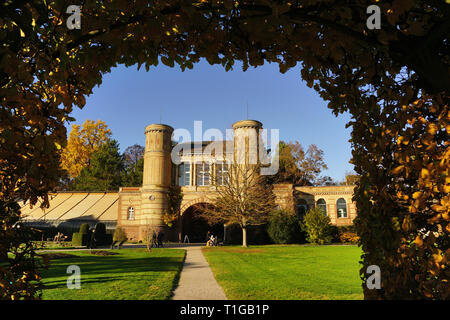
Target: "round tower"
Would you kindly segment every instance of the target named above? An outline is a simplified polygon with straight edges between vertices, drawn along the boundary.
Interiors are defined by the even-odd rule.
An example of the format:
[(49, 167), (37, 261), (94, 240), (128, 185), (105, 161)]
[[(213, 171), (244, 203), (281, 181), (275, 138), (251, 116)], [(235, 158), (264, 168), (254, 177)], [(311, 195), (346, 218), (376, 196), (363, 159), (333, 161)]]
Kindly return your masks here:
[(258, 164), (260, 160), (259, 157), (259, 150), (260, 134), (259, 130), (262, 129), (262, 123), (258, 121), (254, 120), (242, 120), (233, 124), (234, 138), (234, 159), (235, 163), (240, 164)]
[(171, 140), (173, 128), (167, 125), (161, 124), (152, 124), (147, 126), (145, 130), (146, 140), (144, 158), (143, 183), (141, 191), (141, 204), (142, 208), (141, 223), (141, 237), (145, 236), (144, 234), (149, 227), (156, 231), (161, 229), (164, 225), (163, 220), (163, 212), (168, 209), (167, 193), (171, 183), (172, 162), (171, 161)]

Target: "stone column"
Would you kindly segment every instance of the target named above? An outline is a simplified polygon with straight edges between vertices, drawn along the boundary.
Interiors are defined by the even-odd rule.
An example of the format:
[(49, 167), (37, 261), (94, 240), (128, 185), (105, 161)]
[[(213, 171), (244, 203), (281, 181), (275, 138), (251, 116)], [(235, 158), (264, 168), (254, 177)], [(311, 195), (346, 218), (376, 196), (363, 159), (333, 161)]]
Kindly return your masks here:
[(171, 183), (172, 165), (171, 158), (171, 139), (173, 128), (167, 125), (159, 124), (153, 124), (146, 127), (145, 133), (146, 137), (146, 141), (144, 157), (144, 161), (143, 184), (141, 194), (142, 199), (141, 206), (141, 239), (145, 236), (145, 232), (148, 225), (156, 230), (160, 230), (164, 227), (163, 216), (164, 211), (168, 209), (167, 193)]

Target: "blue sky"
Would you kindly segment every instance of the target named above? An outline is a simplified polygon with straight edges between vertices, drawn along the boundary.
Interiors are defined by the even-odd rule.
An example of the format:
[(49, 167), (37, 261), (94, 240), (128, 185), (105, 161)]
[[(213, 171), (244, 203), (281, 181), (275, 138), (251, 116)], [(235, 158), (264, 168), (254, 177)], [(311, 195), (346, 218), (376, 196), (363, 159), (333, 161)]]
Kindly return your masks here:
[(75, 109), (72, 116), (77, 120), (73, 123), (81, 124), (87, 119), (105, 121), (112, 131), (114, 139), (118, 140), (122, 151), (127, 147), (136, 143), (144, 145), (145, 140), (144, 129), (148, 124), (159, 123), (162, 113), (162, 122), (176, 128), (187, 128), (193, 136), (194, 120), (203, 120), (203, 131), (210, 128), (218, 128), (223, 132), (235, 122), (247, 118), (246, 106), (248, 101), (248, 118), (261, 121), (266, 129), (279, 129), (281, 140), (288, 141), (298, 140), (305, 148), (311, 144), (315, 144), (324, 151), (325, 160), (329, 169), (323, 173), (337, 180), (343, 180), (346, 171), (351, 171), (353, 167), (349, 162), (351, 157), (350, 130), (345, 128), (345, 124), (350, 120), (350, 116), (346, 114), (335, 117), (327, 105), (314, 90), (307, 87), (301, 79), (299, 66), (281, 75), (276, 64), (269, 64), (243, 72), (239, 64), (227, 73), (221, 66), (212, 66), (205, 62), (200, 62), (191, 70), (181, 71), (178, 67), (170, 68), (161, 64), (146, 72), (143, 66), (139, 72), (137, 66), (129, 67), (120, 66), (104, 76), (102, 85), (95, 88), (82, 110)]

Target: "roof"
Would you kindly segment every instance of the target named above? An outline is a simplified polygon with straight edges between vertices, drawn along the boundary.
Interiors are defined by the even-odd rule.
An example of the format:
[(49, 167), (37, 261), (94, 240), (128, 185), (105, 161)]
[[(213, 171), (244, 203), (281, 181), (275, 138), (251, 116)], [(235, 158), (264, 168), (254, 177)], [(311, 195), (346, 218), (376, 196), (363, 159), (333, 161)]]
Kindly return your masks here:
[[(230, 140), (224, 140), (220, 141), (207, 141), (187, 142), (179, 143), (173, 148), (181, 152), (183, 151), (183, 155), (192, 154), (199, 154), (205, 151), (210, 151), (212, 155), (214, 153), (216, 154), (221, 152), (225, 154), (228, 150), (231, 154), (234, 149), (234, 141)], [(186, 149), (186, 153), (184, 152)]]
[(57, 220), (63, 221), (72, 220), (89, 220), (106, 221), (117, 220), (118, 214), (118, 202), (119, 196), (117, 192), (59, 192), (50, 195), (50, 206), (45, 209), (41, 209), (38, 204), (30, 208), (29, 204), (22, 205), (21, 210), (21, 215), (24, 221), (34, 221)]

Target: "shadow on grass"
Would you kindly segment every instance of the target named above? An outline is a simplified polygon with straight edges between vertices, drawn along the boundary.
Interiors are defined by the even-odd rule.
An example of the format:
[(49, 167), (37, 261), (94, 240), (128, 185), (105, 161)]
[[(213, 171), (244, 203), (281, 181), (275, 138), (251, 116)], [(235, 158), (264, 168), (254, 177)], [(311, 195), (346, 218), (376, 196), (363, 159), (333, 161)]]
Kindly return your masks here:
[(51, 260), (48, 270), (42, 270), (42, 275), (45, 289), (52, 289), (65, 287), (67, 278), (71, 275), (67, 273), (67, 267), (71, 265), (76, 265), (80, 267), (81, 271), (81, 280), (82, 284), (104, 283), (123, 280), (128, 280), (132, 277), (144, 278), (148, 280), (154, 278), (158, 278), (158, 274), (169, 272), (177, 272), (173, 285), (177, 285), (181, 270), (183, 265), (184, 257), (161, 257), (142, 254), (138, 256), (123, 254), (111, 256), (98, 256), (83, 254), (73, 258)]

